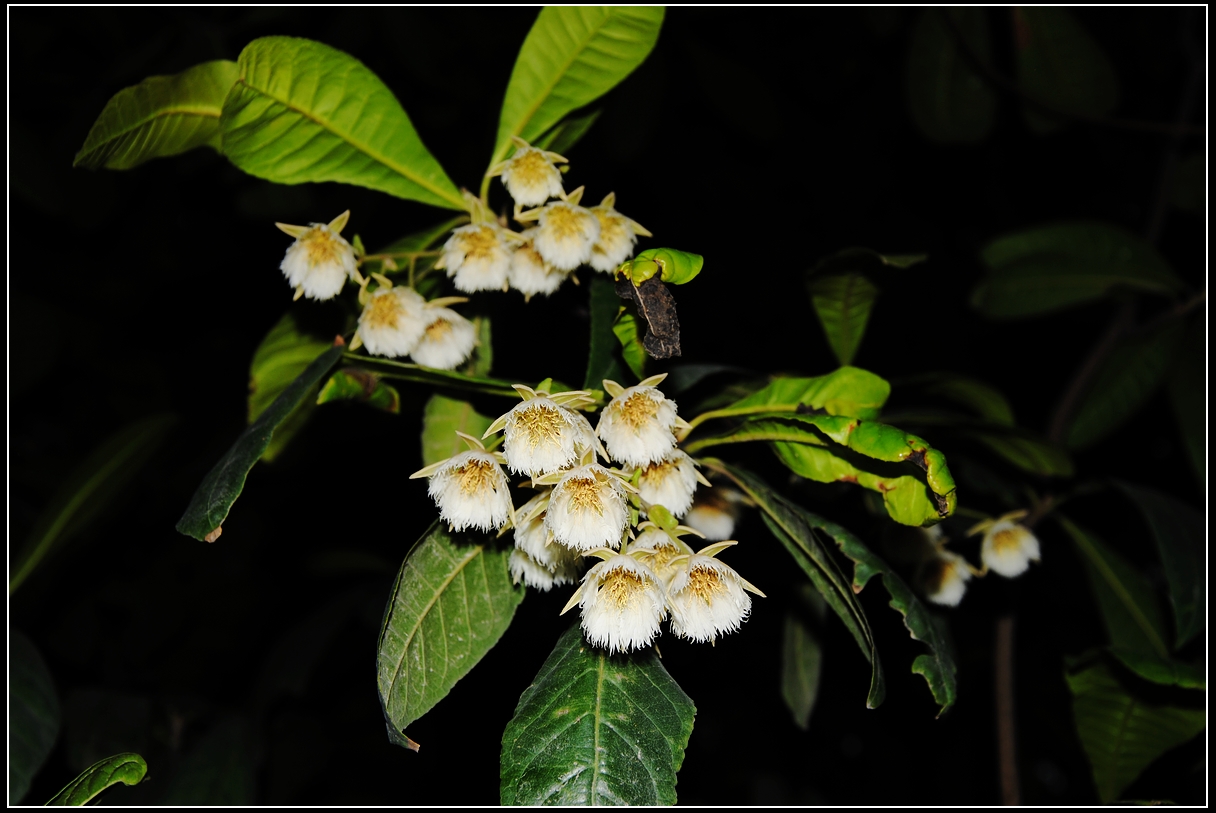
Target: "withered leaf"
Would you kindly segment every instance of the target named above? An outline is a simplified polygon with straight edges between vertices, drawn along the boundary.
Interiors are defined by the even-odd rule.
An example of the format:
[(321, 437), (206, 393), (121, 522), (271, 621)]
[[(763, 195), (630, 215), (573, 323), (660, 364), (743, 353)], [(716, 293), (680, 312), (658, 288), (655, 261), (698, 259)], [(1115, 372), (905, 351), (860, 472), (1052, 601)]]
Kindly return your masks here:
[(648, 330), (642, 340), (643, 347), (655, 359), (665, 359), (681, 355), (679, 322), (677, 316), (675, 299), (664, 283), (656, 276), (645, 281), (638, 287), (628, 278), (622, 277), (616, 281), (616, 292), (619, 297), (634, 303), (642, 322)]

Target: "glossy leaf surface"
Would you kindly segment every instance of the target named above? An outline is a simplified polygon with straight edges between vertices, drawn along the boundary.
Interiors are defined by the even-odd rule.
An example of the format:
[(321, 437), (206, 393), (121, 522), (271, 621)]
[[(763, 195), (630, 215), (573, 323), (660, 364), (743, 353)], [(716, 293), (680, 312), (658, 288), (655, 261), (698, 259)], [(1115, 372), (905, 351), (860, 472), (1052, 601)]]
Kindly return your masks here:
[(91, 129), (72, 165), (90, 168), (128, 169), (154, 158), (175, 155), (200, 146), (220, 149), (219, 125), (222, 105), (238, 76), (237, 64), (225, 59), (200, 64), (175, 75), (149, 77), (139, 84), (122, 90), (110, 99)]
[(459, 431), (479, 439), (494, 420), (477, 412), (470, 403), (435, 394), (427, 401), (424, 411), (421, 438), (422, 454), (424, 466), (447, 459), (468, 449), (466, 443), (455, 433)]
[(612, 656), (585, 643), (580, 626), (575, 624), (563, 634), (529, 687), (524, 692), (504, 733), (500, 775), (502, 805), (675, 805), (676, 779), (693, 726), (696, 708), (652, 651)]
[(377, 681), (390, 741), (416, 751), (418, 746), (405, 735), (405, 729), (441, 701), (496, 643), (507, 629), (525, 592), (513, 585), (507, 566), (510, 549), (494, 545), (492, 533), (450, 534), (437, 520), (413, 547), (403, 563), (385, 609), (377, 654)]
[[(913, 27), (909, 49), (906, 90), (909, 107), (918, 129), (931, 140), (942, 143), (972, 143), (982, 140), (990, 131), (995, 119), (997, 99), (995, 92), (971, 63), (969, 56), (987, 65), (991, 60), (991, 46), (985, 9), (976, 7), (923, 9)], [(971, 55), (965, 55), (958, 43), (960, 37), (965, 43)]]
[(826, 375), (808, 378), (777, 377), (759, 391), (733, 404), (720, 413), (734, 415), (750, 414), (796, 408), (801, 405), (812, 410), (824, 410), (828, 415), (875, 419), (891, 393), (888, 381), (863, 369), (845, 366)]
[(60, 705), (51, 674), (36, 647), (21, 631), (13, 630), (10, 634), (9, 669), (9, 749), (8, 753), (9, 805), (20, 804), (28, 792), (32, 781), (50, 754), (59, 735), (61, 719)]
[(422, 142), (404, 109), (380, 79), (358, 60), (348, 54), (315, 41), (275, 35), (254, 40), (240, 53), (238, 82), (224, 102), (221, 123), (224, 153), (236, 166), (251, 175), (284, 184), (331, 181), (353, 184), (443, 208), (465, 209), (460, 193)]
[[(1103, 116), (1114, 110), (1119, 100), (1118, 80), (1114, 68), (1101, 49), (1071, 12), (1065, 8), (1041, 6), (1031, 7), (1021, 6), (1012, 9), (1018, 80), (1022, 93), (1054, 110), (1086, 116)], [(1034, 104), (1028, 103), (1024, 107), (1025, 118), (1033, 130), (1042, 133), (1051, 132), (1067, 121)]]
[(87, 804), (108, 788), (121, 783), (128, 786), (138, 785), (144, 778), (147, 772), (147, 763), (138, 753), (121, 753), (102, 760), (88, 768), (48, 802), (45, 806), (83, 806)]
[(613, 325), (612, 330), (620, 345), (622, 357), (632, 373), (639, 380), (644, 379), (647, 354), (642, 344), (639, 334), (639, 329), (636, 317), (628, 312), (622, 312)]

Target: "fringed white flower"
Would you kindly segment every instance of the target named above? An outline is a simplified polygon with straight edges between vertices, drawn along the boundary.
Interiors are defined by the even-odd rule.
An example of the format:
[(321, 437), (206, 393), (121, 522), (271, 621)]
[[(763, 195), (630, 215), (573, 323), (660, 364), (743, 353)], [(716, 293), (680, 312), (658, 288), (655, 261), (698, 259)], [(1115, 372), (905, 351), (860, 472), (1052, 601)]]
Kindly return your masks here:
[(690, 639), (697, 642), (714, 641), (717, 637), (737, 630), (750, 613), (752, 600), (745, 590), (763, 596), (761, 592), (745, 580), (733, 569), (713, 557), (722, 550), (737, 543), (732, 540), (714, 544), (691, 556), (675, 567), (675, 574), (667, 586), (667, 601), (671, 616), (671, 632), (677, 636)]
[(709, 485), (696, 469), (695, 463), (691, 457), (679, 449), (673, 449), (662, 459), (643, 467), (638, 484), (639, 495), (646, 504), (661, 505), (677, 518), (683, 517), (691, 507), (698, 482)]
[(350, 215), (349, 209), (328, 224), (313, 223), (309, 227), (276, 223), (277, 228), (297, 239), (288, 249), (280, 267), (289, 284), (295, 289), (295, 299), (305, 296), (318, 300), (329, 300), (340, 292), (348, 278), (356, 278), (358, 274), (354, 249), (340, 234)]
[(672, 575), (670, 565), (673, 560), (693, 553), (692, 549), (679, 538), (685, 534), (696, 532), (686, 526), (678, 526), (670, 531), (664, 529), (649, 520), (638, 525), (639, 535), (628, 544), (628, 551), (640, 560), (647, 564), (666, 582)]
[(456, 532), (472, 527), (484, 531), (500, 528), (507, 523), (513, 512), (508, 480), (501, 467), (502, 455), (485, 451), (484, 446), (476, 439), (457, 431), (470, 447), (469, 451), (458, 454), (449, 459), (432, 464), (412, 474), (410, 478), (430, 477), (428, 493), (440, 509), (440, 516)]
[(577, 604), (581, 609), (581, 624), (588, 641), (593, 645), (613, 652), (628, 652), (650, 645), (658, 634), (665, 614), (665, 595), (659, 579), (652, 569), (631, 556), (614, 554), (610, 551), (599, 551), (595, 554), (605, 558), (587, 572), (581, 585), (564, 608), (563, 614)]
[(491, 221), (471, 224), (455, 229), (443, 247), (443, 253), (435, 268), (446, 269), (447, 276), (453, 279), (456, 289), (465, 292), (473, 292), (487, 290), (505, 290), (511, 262), (512, 248), (508, 242), (515, 236)]
[(426, 300), (411, 288), (403, 286), (380, 287), (371, 294), (358, 320), (358, 338), (371, 354), (389, 357), (405, 356), (413, 353), (428, 326), (424, 314)]
[(514, 386), (525, 400), (494, 422), (482, 437), (486, 437), (500, 430), (504, 431), (504, 450), (508, 466), (513, 472), (535, 477), (567, 467), (574, 462), (578, 454), (577, 446), (583, 433), (578, 415), (565, 406), (589, 401), (588, 392), (578, 391), (550, 395), (542, 390), (538, 391), (522, 385)]
[(583, 190), (581, 186), (562, 200), (550, 203), (540, 209), (534, 209), (517, 215), (516, 219), (522, 222), (538, 220), (539, 224), (533, 243), (534, 248), (544, 260), (560, 271), (571, 271), (590, 260), (593, 248), (600, 235), (600, 221), (593, 212), (578, 205)]
[(521, 138), (512, 137), (516, 149), (511, 158), (493, 167), (487, 175), (492, 176), (500, 175), (508, 192), (519, 206), (540, 206), (552, 197), (560, 197), (563, 192), (561, 173), (554, 163), (566, 163), (567, 159), (555, 153), (534, 148)]
[(411, 354), (415, 362), (424, 366), (442, 370), (450, 370), (467, 360), (477, 343), (476, 331), (473, 323), (443, 305), (455, 301), (466, 301), (462, 298), (450, 298), (441, 300), (435, 300), (428, 304), (422, 315), (423, 322), (426, 326), (419, 342)]
[(1016, 522), (1026, 516), (1026, 510), (1008, 513), (994, 520), (987, 520), (977, 524), (968, 531), (968, 536), (983, 532), (981, 547), (981, 558), (985, 567), (1001, 576), (1012, 578), (1019, 576), (1029, 569), (1030, 562), (1040, 561), (1040, 546), (1037, 537), (1027, 528)]
[(603, 410), (597, 425), (597, 435), (603, 440), (611, 458), (632, 467), (640, 467), (661, 461), (676, 447), (674, 431), (678, 421), (676, 404), (665, 397), (655, 386), (665, 378), (666, 373), (646, 379), (636, 386), (625, 389), (615, 382), (608, 380), (603, 381), (605, 389), (614, 398)]
[(538, 229), (533, 228), (523, 232), (520, 237), (528, 241), (513, 252), (508, 278), (510, 287), (524, 294), (526, 300), (536, 295), (548, 295), (556, 291), (569, 276), (569, 271), (560, 271), (544, 260), (534, 247), (532, 241)]
[(966, 591), (966, 583), (972, 576), (971, 568), (963, 557), (946, 549), (939, 547), (933, 557), (921, 566), (918, 580), (927, 599), (936, 604), (953, 607), (960, 603)]
[(593, 247), (589, 264), (597, 271), (612, 273), (631, 254), (636, 243), (638, 235), (653, 236), (650, 232), (632, 220), (622, 215), (614, 209), (615, 193), (610, 193), (599, 206), (592, 207), (591, 211), (596, 215), (600, 225), (599, 237)]
[(745, 501), (744, 495), (735, 490), (721, 485), (709, 491), (702, 491), (696, 495), (692, 507), (682, 520), (686, 525), (695, 529), (710, 541), (728, 540), (734, 533), (734, 529), (740, 515), (740, 507)]
[(556, 480), (545, 517), (545, 527), (556, 541), (576, 551), (589, 551), (599, 548), (619, 549), (622, 534), (629, 520), (629, 511), (625, 496), (626, 487), (620, 478), (602, 466), (590, 462), (565, 472), (557, 472), (537, 481)]

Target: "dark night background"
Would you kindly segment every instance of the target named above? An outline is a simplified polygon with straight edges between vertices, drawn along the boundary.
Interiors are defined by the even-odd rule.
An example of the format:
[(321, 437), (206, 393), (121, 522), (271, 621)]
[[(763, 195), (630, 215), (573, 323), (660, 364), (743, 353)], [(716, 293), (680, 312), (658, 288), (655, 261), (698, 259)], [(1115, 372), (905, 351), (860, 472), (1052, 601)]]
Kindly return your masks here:
[[(419, 755), (388, 744), (372, 673), (380, 614), (402, 556), (435, 515), (421, 484), (405, 479), (418, 465), (418, 413), (427, 393), (403, 386), (400, 417), (343, 404), (320, 409), (279, 461), (256, 466), (217, 543), (205, 546), (172, 529), (197, 483), (243, 427), (250, 354), (292, 301), (278, 266), (288, 242), (271, 222), (312, 222), (352, 209), (350, 228), (372, 249), (448, 216), (413, 203), (338, 184), (273, 187), (204, 149), (123, 172), (72, 170), (72, 159), (108, 98), (123, 87), (211, 59), (234, 59), (248, 40), (276, 33), (320, 39), (361, 59), (398, 95), (426, 143), (458, 185), (476, 188), (490, 151), (505, 83), (534, 9), (10, 9), (9, 553), (19, 546), (66, 474), (123, 424), (157, 412), (177, 415), (175, 431), (119, 499), (45, 563), (10, 600), (10, 627), (28, 634), (50, 665), (64, 710), (64, 731), (25, 801), (40, 804), (96, 758), (131, 749), (148, 758), (150, 782), (109, 792), (111, 804), (191, 799), (272, 804), (494, 804), (497, 800), (500, 735), (518, 700), (563, 628), (564, 591), (528, 596), (507, 636), (441, 704), (409, 729)], [(723, 362), (761, 372), (825, 373), (836, 365), (809, 307), (802, 276), (820, 257), (851, 246), (930, 255), (929, 263), (888, 275), (857, 364), (890, 379), (949, 368), (989, 381), (1011, 396), (1020, 424), (1042, 431), (1061, 391), (1110, 318), (1110, 303), (1015, 323), (987, 323), (966, 304), (981, 271), (976, 252), (995, 235), (1056, 220), (1100, 219), (1140, 233), (1164, 213), (1157, 248), (1196, 291), (1206, 286), (1204, 215), (1161, 207), (1160, 183), (1167, 150), (1202, 151), (1205, 141), (1082, 124), (1042, 137), (1027, 130), (1016, 99), (1003, 94), (993, 134), (976, 146), (936, 146), (917, 132), (906, 109), (904, 75), (913, 9), (670, 10), (652, 57), (604, 100), (602, 119), (571, 152), (567, 189), (586, 183), (590, 200), (615, 189), (620, 210), (656, 233), (653, 242), (705, 254), (705, 273), (678, 294), (686, 362)], [(876, 585), (863, 594), (888, 675), (888, 701), (876, 711), (864, 708), (869, 668), (839, 622), (824, 623), (825, 674), (809, 732), (795, 728), (777, 690), (782, 618), (800, 579), (756, 517), (745, 518), (730, 563), (767, 593), (742, 631), (708, 648), (662, 639), (665, 666), (697, 703), (698, 717), (677, 787), (683, 804), (994, 804), (999, 801), (992, 693), (992, 627), (997, 614), (1017, 607), (1017, 692), (1023, 802), (1086, 805), (1097, 800), (1073, 726), (1061, 658), (1103, 641), (1077, 560), (1054, 528), (1043, 536), (1044, 564), (1015, 582), (985, 579), (950, 616), (960, 667), (960, 702), (942, 720), (910, 661), (920, 652)], [(1117, 118), (1174, 122), (1190, 70), (1185, 44), (1202, 49), (1206, 26), (1202, 9), (1077, 9), (1076, 15), (1113, 61), (1122, 86)], [(495, 322), (495, 377), (534, 382), (545, 375), (580, 382), (587, 348), (586, 287), (570, 287), (521, 309), (518, 295), (478, 295), (473, 306), (508, 316)], [(1203, 499), (1172, 426), (1137, 434), (1134, 444), (1107, 444), (1076, 458), (1082, 474), (1146, 481), (1200, 505)], [(1154, 766), (1124, 796), (1197, 802), (1204, 796), (1203, 737)], [(811, 508), (874, 540), (880, 526), (854, 491), (789, 486)], [(1078, 502), (1077, 515), (1138, 558), (1131, 509), (1105, 515)], [(997, 70), (1014, 74), (1008, 13), (990, 10)], [(331, 333), (342, 327), (335, 304), (311, 310)], [(765, 450), (745, 458), (786, 489)], [(489, 399), (478, 407), (495, 416), (508, 407)], [(1160, 395), (1144, 411), (1169, 412)]]

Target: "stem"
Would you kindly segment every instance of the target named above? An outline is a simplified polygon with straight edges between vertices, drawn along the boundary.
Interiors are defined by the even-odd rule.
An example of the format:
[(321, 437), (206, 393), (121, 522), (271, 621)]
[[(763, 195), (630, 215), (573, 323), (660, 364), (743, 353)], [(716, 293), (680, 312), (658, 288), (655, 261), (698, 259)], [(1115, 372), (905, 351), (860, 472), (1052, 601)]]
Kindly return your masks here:
[(790, 405), (764, 405), (751, 407), (733, 408), (726, 408), (708, 411), (699, 415), (689, 422), (689, 426), (677, 436), (677, 441), (682, 441), (698, 426), (708, 420), (719, 418), (763, 413), (786, 412), (796, 412), (798, 404)]
[(997, 619), (994, 652), (994, 683), (996, 702), (998, 753), (1002, 805), (1009, 806), (1020, 805), (1019, 779), (1017, 762), (1013, 674), (1014, 656), (1014, 615), (1005, 615)]

